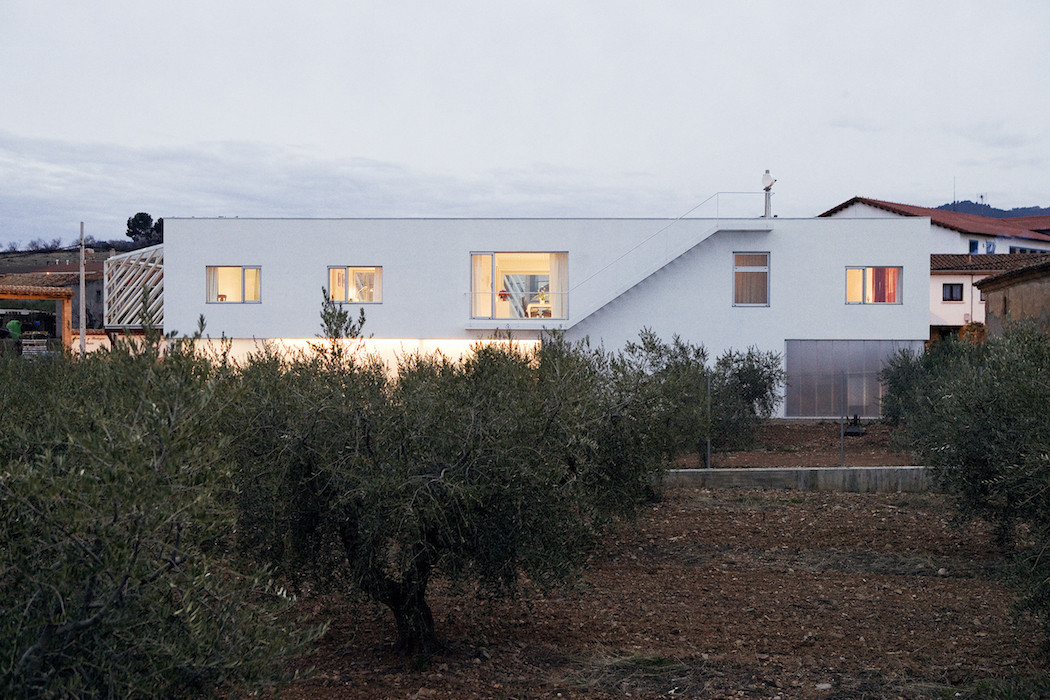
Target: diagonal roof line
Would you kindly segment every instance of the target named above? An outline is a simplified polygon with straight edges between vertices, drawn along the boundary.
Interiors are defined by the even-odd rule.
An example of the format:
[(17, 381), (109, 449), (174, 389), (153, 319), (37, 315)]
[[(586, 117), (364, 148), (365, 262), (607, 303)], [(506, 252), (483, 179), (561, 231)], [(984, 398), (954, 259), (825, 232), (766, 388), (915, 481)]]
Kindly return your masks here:
[[(1001, 219), (970, 214), (966, 214), (939, 209), (897, 203), (857, 196), (822, 213), (820, 217), (829, 217), (855, 204), (863, 204), (903, 216), (930, 218), (933, 224), (963, 233), (1050, 242), (1050, 235), (1030, 229), (1028, 221), (1013, 222), (1008, 218)], [(1041, 220), (1043, 217), (1033, 217)]]

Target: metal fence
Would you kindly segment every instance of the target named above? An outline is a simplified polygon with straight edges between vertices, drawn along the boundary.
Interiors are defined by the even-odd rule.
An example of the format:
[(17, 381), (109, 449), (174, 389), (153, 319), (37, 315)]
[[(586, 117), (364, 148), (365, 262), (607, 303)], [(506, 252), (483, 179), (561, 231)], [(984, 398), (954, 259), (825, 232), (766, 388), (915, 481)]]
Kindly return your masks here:
[[(700, 468), (779, 467), (906, 466), (914, 463), (907, 451), (895, 441), (892, 429), (877, 418), (865, 417), (856, 411), (858, 400), (850, 391), (858, 387), (869, 393), (878, 382), (877, 373), (843, 373), (834, 380), (838, 400), (836, 408), (837, 418), (827, 417), (819, 419), (775, 418), (749, 424), (744, 421), (720, 421), (718, 417), (720, 407), (709, 402), (707, 420), (708, 434), (697, 447), (697, 454), (681, 458), (679, 466)], [(709, 383), (708, 396), (712, 396)]]

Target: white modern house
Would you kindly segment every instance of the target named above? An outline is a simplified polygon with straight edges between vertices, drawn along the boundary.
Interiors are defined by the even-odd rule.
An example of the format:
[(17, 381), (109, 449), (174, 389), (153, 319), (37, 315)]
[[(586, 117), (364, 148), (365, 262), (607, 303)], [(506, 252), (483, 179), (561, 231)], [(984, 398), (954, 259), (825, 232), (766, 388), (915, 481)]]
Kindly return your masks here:
[[(673, 334), (705, 346), (713, 358), (726, 350), (754, 348), (782, 353), (789, 379), (782, 415), (793, 417), (877, 416), (880, 391), (877, 374), (883, 360), (901, 348), (921, 348), (929, 332), (930, 221), (922, 218), (710, 219), (166, 219), (163, 249), (163, 330), (191, 332), (203, 315), (209, 337), (232, 339), (235, 353), (248, 351), (263, 339), (293, 345), (317, 341), (323, 290), (356, 317), (359, 308), (366, 312), (367, 349), (383, 353), (437, 350), (456, 356), (475, 343), (506, 332), (523, 341), (535, 340), (550, 328), (610, 349), (620, 348), (646, 326), (668, 340)], [(124, 294), (129, 299), (144, 298), (141, 291)]]

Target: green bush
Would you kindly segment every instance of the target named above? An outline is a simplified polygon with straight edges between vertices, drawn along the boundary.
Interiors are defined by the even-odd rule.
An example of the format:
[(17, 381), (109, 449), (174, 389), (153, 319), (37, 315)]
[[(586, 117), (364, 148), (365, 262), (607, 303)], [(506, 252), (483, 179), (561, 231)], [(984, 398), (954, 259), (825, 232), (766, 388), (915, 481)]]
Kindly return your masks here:
[(244, 541), (283, 570), (321, 586), (327, 581), (348, 581), (392, 610), (402, 650), (428, 652), (438, 644), (426, 594), (430, 581), (439, 576), (454, 582), (472, 582), (491, 595), (513, 594), (522, 574), (540, 586), (556, 585), (578, 570), (602, 525), (612, 518), (629, 516), (651, 489), (660, 463), (646, 437), (647, 413), (602, 353), (552, 337), (534, 355), (511, 345), (481, 345), (460, 362), (437, 355), (405, 356), (390, 376), (374, 363), (336, 352), (280, 358), (269, 352), (253, 358), (243, 372), (235, 408), (225, 419), (243, 427), (230, 449), (237, 459)]
[(76, 361), (68, 355), (34, 361), (0, 357), (0, 413), (5, 417), (0, 432), (0, 590), (0, 695), (7, 697), (193, 697), (278, 681), (285, 661), (319, 632), (286, 617), (291, 601), (262, 574), (245, 575), (232, 564), (229, 549), (236, 520), (226, 438), (215, 430), (216, 418), (228, 405), (208, 364), (182, 343), (175, 343), (162, 360), (152, 345), (140, 353), (123, 346)]
[(941, 485), (955, 497), (960, 513), (966, 517), (979, 517), (995, 524), (999, 542), (1012, 559), (1015, 582), (1021, 590), (1021, 606), (1039, 616), (1050, 630), (1050, 567), (1043, 553), (1050, 544), (1050, 407), (1050, 341), (1029, 325), (1008, 326), (1002, 335), (983, 344), (954, 340), (942, 342), (922, 356), (902, 354), (889, 363), (882, 376), (889, 390), (885, 404), (887, 416), (902, 427), (909, 447), (934, 471)]
[(706, 454), (708, 439), (716, 450), (743, 449), (753, 444), (758, 426), (772, 415), (781, 399), (780, 391), (785, 379), (780, 354), (750, 349), (743, 351), (726, 350), (711, 367), (705, 347), (687, 343), (675, 335), (668, 344), (646, 328), (641, 332), (638, 343), (628, 343), (620, 360), (625, 372), (639, 378), (639, 391), (649, 396), (653, 413), (653, 429), (663, 457), (668, 461), (687, 453)]
[(1011, 541), (1014, 522), (1036, 516), (1042, 506), (1022, 483), (1041, 474), (1038, 464), (1050, 447), (1050, 374), (1050, 342), (1030, 326), (1009, 326), (1003, 336), (981, 344), (949, 339), (936, 345), (925, 355), (901, 354), (888, 364), (882, 375), (888, 389), (883, 409), (888, 420), (902, 426), (909, 446), (932, 469), (943, 486), (957, 497), (962, 512), (986, 518), (997, 524), (1002, 542)]

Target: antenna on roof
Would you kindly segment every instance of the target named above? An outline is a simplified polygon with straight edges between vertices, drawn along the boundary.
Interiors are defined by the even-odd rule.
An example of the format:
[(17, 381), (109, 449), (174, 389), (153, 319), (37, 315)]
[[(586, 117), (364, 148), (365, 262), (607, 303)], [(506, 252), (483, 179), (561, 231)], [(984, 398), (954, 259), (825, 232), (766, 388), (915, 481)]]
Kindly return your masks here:
[(762, 183), (765, 196), (765, 203), (764, 218), (771, 218), (771, 189), (776, 180), (771, 176), (769, 168), (767, 169), (762, 177)]

